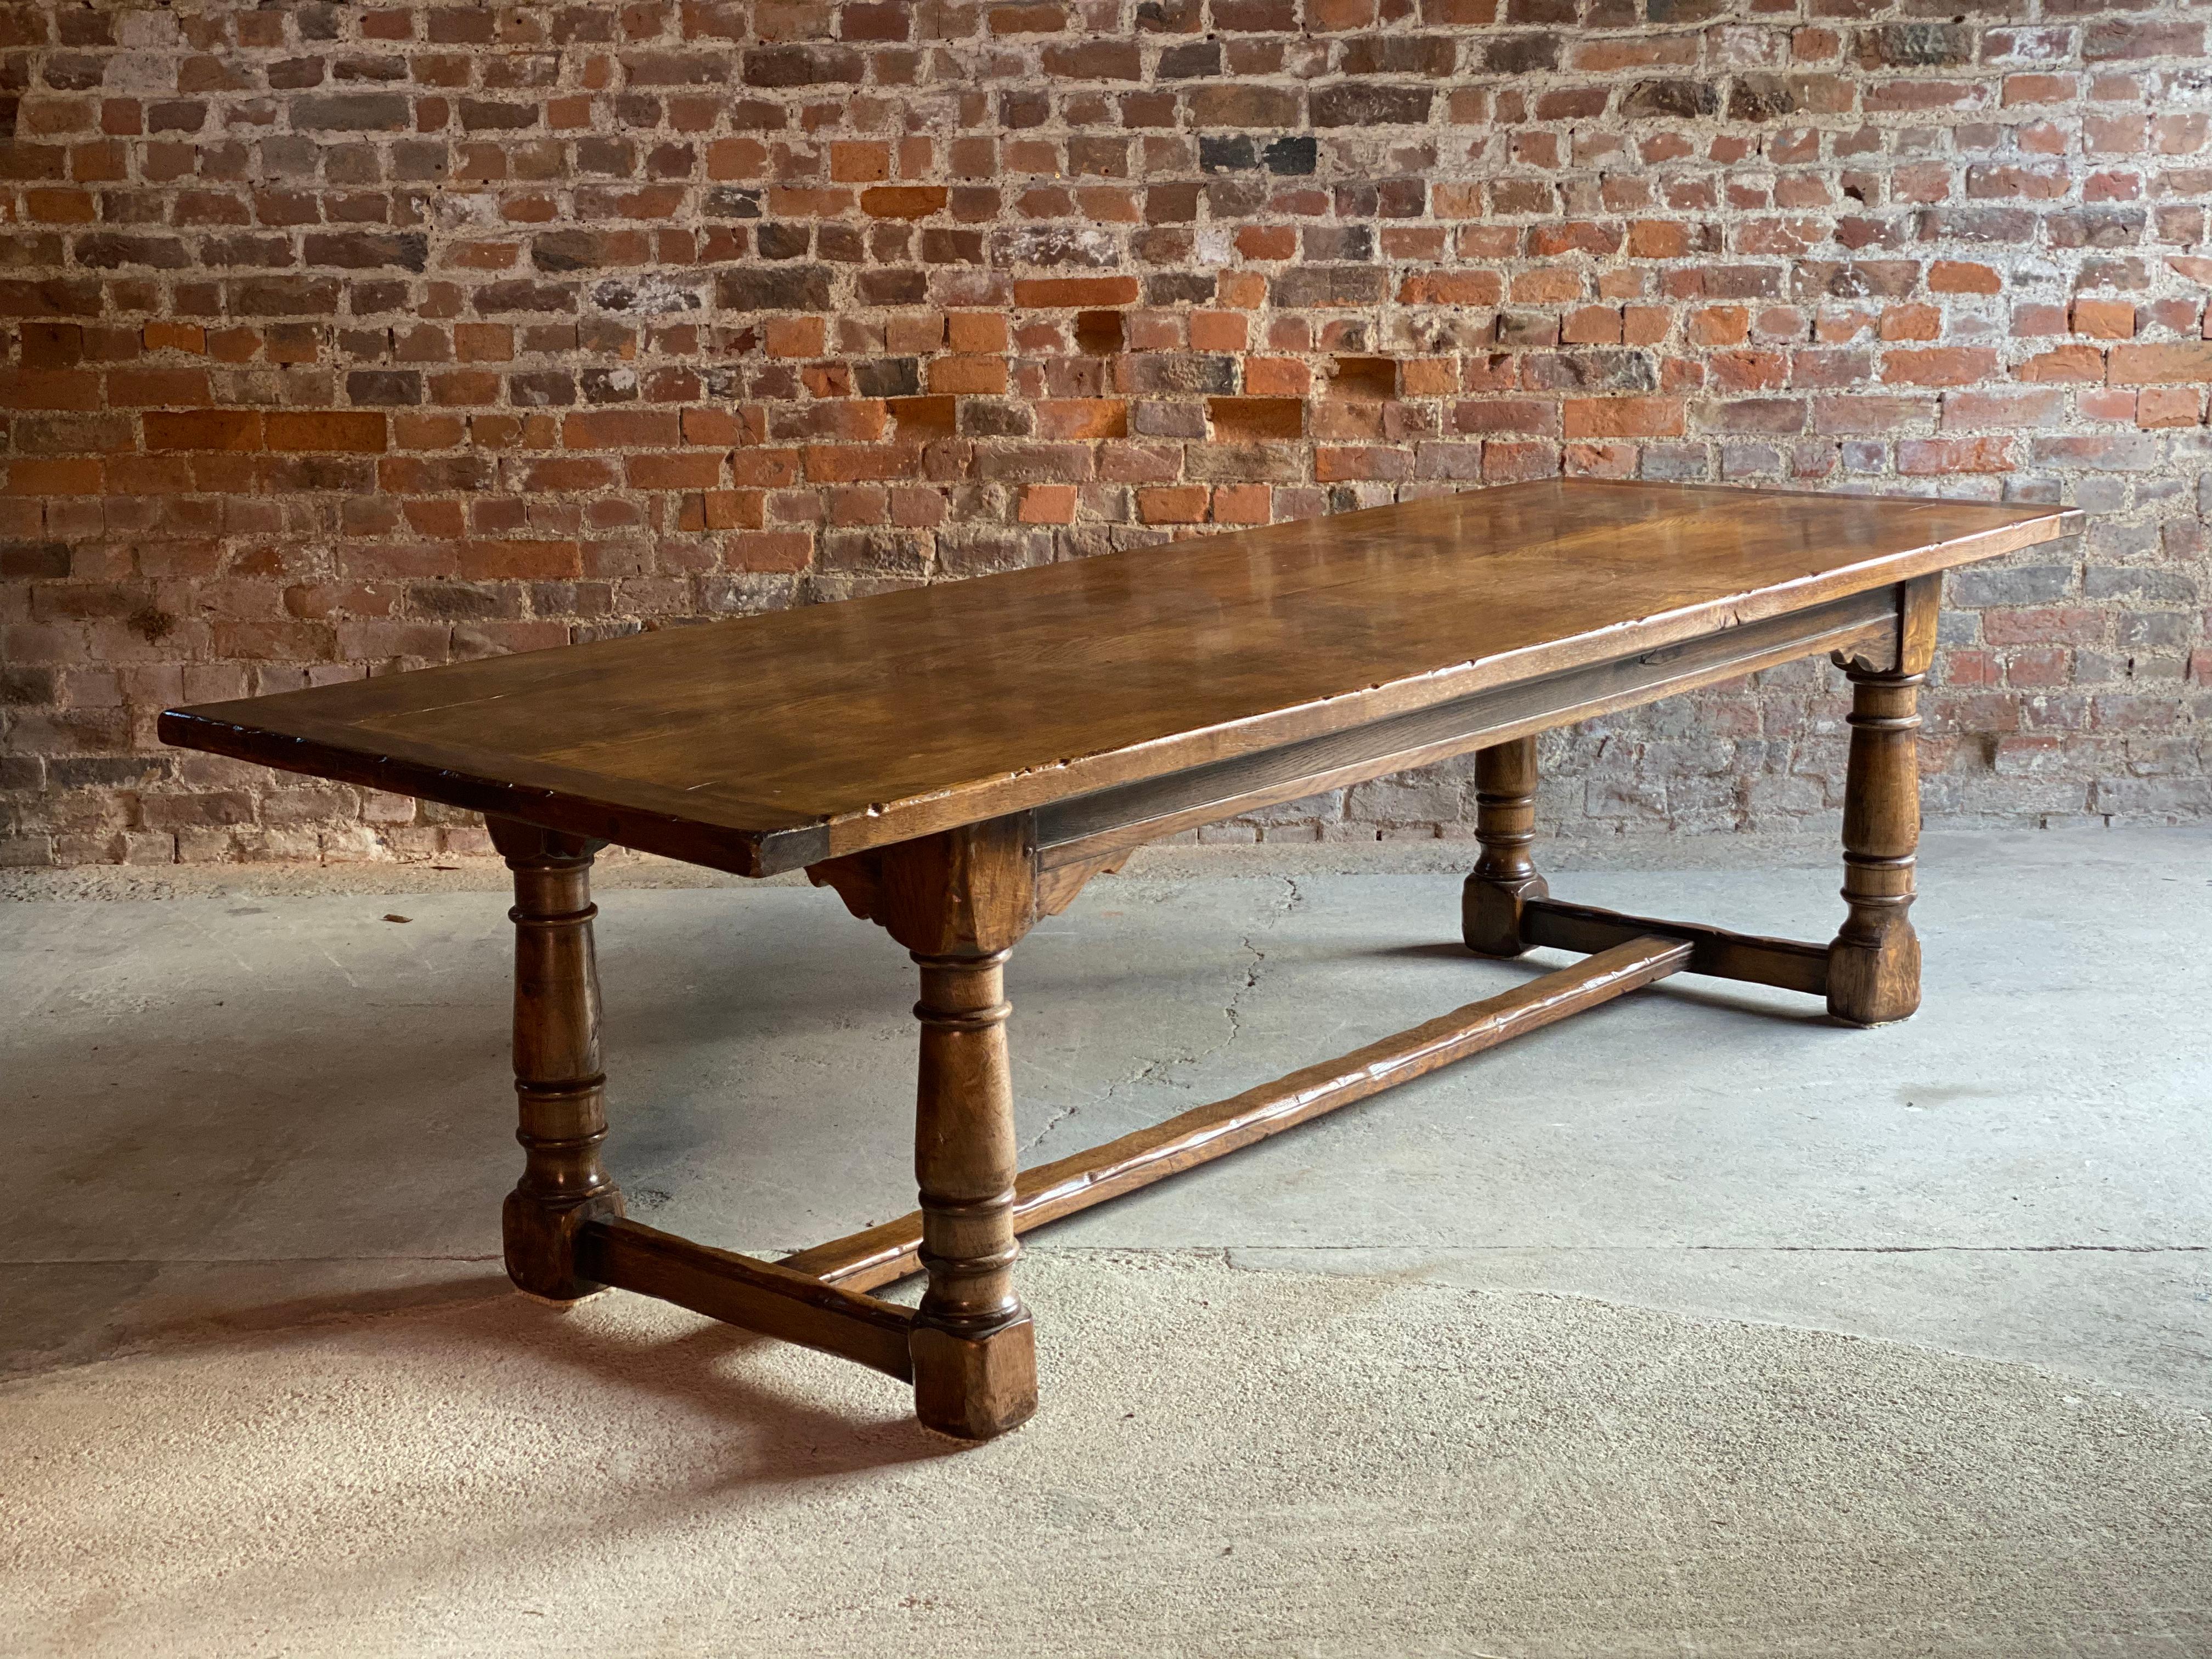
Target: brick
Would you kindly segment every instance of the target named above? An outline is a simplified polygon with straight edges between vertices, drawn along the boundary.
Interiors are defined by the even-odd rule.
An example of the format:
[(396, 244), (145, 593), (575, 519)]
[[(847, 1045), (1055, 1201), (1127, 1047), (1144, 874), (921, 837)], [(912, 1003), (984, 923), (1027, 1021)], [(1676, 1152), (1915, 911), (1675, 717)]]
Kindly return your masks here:
[(1301, 398), (1285, 397), (1218, 397), (1207, 399), (1206, 409), (1216, 437), (1225, 441), (1297, 438), (1303, 430), (1304, 405)]
[(1273, 514), (1273, 490), (1266, 484), (1242, 484), (1215, 487), (1210, 511), (1213, 522), (1228, 525), (1261, 525), (1269, 522)]
[(1897, 349), (1885, 353), (1881, 376), (1886, 383), (1939, 386), (1962, 385), (1985, 379), (1995, 371), (1996, 353), (1985, 348), (1936, 347), (1921, 349)]
[(933, 393), (998, 395), (1007, 390), (1009, 368), (1003, 358), (976, 356), (949, 356), (934, 359), (928, 366), (928, 388)]
[(771, 356), (808, 358), (822, 356), (825, 347), (826, 319), (817, 315), (774, 319), (768, 323), (764, 331), (766, 348)]
[(1957, 473), (2005, 473), (2015, 466), (2013, 441), (2009, 437), (1987, 437), (1900, 440), (1897, 446), (1897, 464), (1899, 473), (1910, 476), (1941, 476)]
[(1135, 304), (1139, 295), (1137, 278), (1127, 276), (1017, 279), (1013, 285), (1013, 303), (1020, 307), (1036, 309), (1061, 309), (1090, 307), (1108, 307)]
[(677, 410), (611, 410), (569, 414), (562, 423), (562, 442), (570, 449), (666, 447), (677, 445), (682, 441), (682, 417)]
[(1051, 439), (1119, 439), (1128, 434), (1127, 406), (1124, 400), (1111, 398), (1043, 400), (1036, 404), (1037, 435)]
[(2110, 351), (2107, 380), (2113, 385), (2145, 385), (2212, 380), (2212, 341), (2172, 343), (2136, 343), (2116, 345)]
[(2025, 381), (2093, 383), (2105, 380), (2107, 371), (2105, 352), (2099, 348), (2085, 345), (2066, 345), (2033, 356), (2019, 364), (2014, 374)]
[(2203, 422), (2203, 393), (2197, 387), (2173, 386), (2145, 387), (2137, 397), (2135, 417), (2137, 426), (2145, 429), (2196, 426)]
[(379, 454), (386, 450), (388, 441), (386, 416), (379, 411), (270, 411), (264, 418), (266, 447), (276, 452), (334, 452)]
[(1079, 495), (1076, 486), (1059, 484), (1030, 484), (1023, 489), (1018, 511), (1018, 520), (1023, 523), (1059, 525), (1071, 524), (1075, 520)]
[(1929, 286), (1934, 293), (1994, 295), (2002, 291), (2002, 283), (2001, 274), (1990, 266), (1970, 261), (1940, 259), (1930, 264), (1928, 275)]
[(1683, 435), (1686, 419), (1683, 401), (1679, 398), (1616, 397), (1595, 398), (1567, 398), (1562, 410), (1563, 432), (1569, 438), (1614, 437), (1665, 437)]
[(149, 411), (144, 417), (146, 443), (151, 450), (192, 450), (250, 451), (264, 447), (263, 416), (253, 410), (204, 410), (186, 412)]
[(949, 198), (949, 190), (942, 186), (880, 185), (862, 190), (859, 201), (863, 212), (872, 217), (907, 220), (924, 219), (945, 210)]
[(1147, 524), (1194, 524), (1206, 522), (1210, 498), (1208, 490), (1203, 486), (1177, 486), (1142, 489), (1136, 493), (1139, 520)]
[(2072, 331), (2094, 337), (2120, 340), (2130, 339), (2136, 332), (2136, 313), (2132, 302), (2077, 297), (2071, 307)]

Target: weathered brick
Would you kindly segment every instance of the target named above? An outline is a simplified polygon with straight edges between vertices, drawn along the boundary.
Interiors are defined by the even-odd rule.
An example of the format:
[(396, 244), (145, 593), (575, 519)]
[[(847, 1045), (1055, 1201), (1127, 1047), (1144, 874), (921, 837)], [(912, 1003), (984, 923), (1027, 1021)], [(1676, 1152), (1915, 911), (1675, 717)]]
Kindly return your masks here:
[(1436, 94), (1431, 88), (1416, 85), (1382, 85), (1362, 82), (1347, 82), (1315, 89), (1309, 94), (1310, 120), (1318, 128), (1419, 125), (1426, 121)]
[(1026, 278), (1013, 283), (1013, 304), (1025, 308), (1050, 309), (1127, 305), (1135, 303), (1139, 297), (1138, 279), (1125, 275), (1093, 277)]
[(149, 411), (144, 417), (145, 439), (149, 450), (213, 450), (250, 451), (264, 447), (264, 418), (258, 411), (239, 410), (206, 410), (185, 412)]
[(273, 410), (264, 417), (265, 447), (275, 452), (344, 452), (367, 453), (382, 453), (387, 447), (387, 418), (380, 413), (367, 411), (306, 411)]
[(827, 311), (831, 308), (831, 270), (822, 265), (792, 265), (726, 270), (716, 277), (717, 302), (726, 309), (737, 313), (776, 310)]
[(1655, 397), (1613, 397), (1593, 398), (1567, 398), (1563, 408), (1563, 432), (1569, 438), (1609, 437), (1680, 437), (1686, 429), (1686, 410), (1681, 398)]
[(290, 125), (297, 131), (404, 131), (413, 125), (413, 111), (409, 98), (398, 93), (349, 93), (305, 95), (290, 103)]
[(2116, 345), (2110, 350), (2107, 379), (2112, 385), (2146, 385), (2212, 380), (2212, 340), (2170, 343), (2133, 343)]
[[(305, 6), (177, 15), (185, 34), (159, 88), (106, 85), (123, 9), (21, 6), (15, 231), (0, 291), (9, 429), (0, 564), (58, 623), (8, 623), (0, 690), (35, 750), (0, 768), (0, 814), (48, 781), (118, 807), (147, 711), (113, 665), (188, 659), (206, 696), (790, 602), (812, 572), (830, 595), (1456, 489), (1567, 473), (2063, 499), (2090, 514), (2083, 552), (1959, 572), (1931, 713), (1929, 801), (2027, 802), (2057, 782), (2122, 811), (2146, 801), (2085, 759), (2081, 734), (2186, 730), (2177, 698), (2212, 675), (2197, 571), (2212, 542), (2208, 391), (2205, 118), (2166, 96), (2203, 53), (2204, 21), (2168, 0), (2124, 10), (2072, 0), (2034, 23), (1826, 0), (1807, 18), (1714, 0), (1141, 0), (1125, 21), (1054, 0), (606, 8)], [(1834, 707), (1809, 671), (1620, 721), (1609, 775), (1569, 808), (1567, 823), (1777, 825), (1829, 804)], [(342, 793), (192, 786), (161, 775), (173, 829), (40, 834), (38, 856), (222, 855), (345, 817)], [(1331, 835), (1449, 818), (1464, 793), (1412, 780), (1333, 796)], [(1755, 741), (1802, 792), (1752, 787), (1643, 734), (1672, 720)], [(72, 727), (60, 700), (96, 682), (125, 701)], [(334, 575), (302, 579), (286, 529), (305, 523)], [(126, 566), (191, 598), (122, 600)]]

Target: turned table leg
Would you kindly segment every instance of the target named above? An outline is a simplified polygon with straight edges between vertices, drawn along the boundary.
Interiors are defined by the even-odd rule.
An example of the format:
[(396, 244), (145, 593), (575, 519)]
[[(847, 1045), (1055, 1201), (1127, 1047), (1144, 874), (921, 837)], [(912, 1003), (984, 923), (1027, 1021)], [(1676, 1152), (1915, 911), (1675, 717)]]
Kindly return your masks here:
[(599, 996), (595, 964), (588, 873), (599, 842), (494, 817), (487, 819), (494, 843), (514, 873), (516, 948), (513, 1051), (525, 1170), (502, 1210), (507, 1272), (519, 1288), (543, 1298), (574, 1302), (604, 1287), (576, 1273), (576, 1234), (586, 1221), (621, 1216), (623, 1198), (600, 1162), (605, 1125), (599, 1039)]
[(1009, 951), (1036, 921), (1038, 906), (1034, 851), (1026, 816), (986, 822), (813, 866), (810, 878), (836, 888), (851, 912), (882, 925), (920, 964), (921, 996), (914, 1011), (921, 1024), (915, 1158), (921, 1225), (919, 1256), (928, 1279), (909, 1342), (918, 1418), (929, 1427), (964, 1439), (984, 1440), (1018, 1426), (1035, 1412), (1037, 1393), (1033, 1323), (1012, 1285), (1018, 1248), (1012, 1218), (1018, 1168), (1003, 977)]
[(1517, 957), (1530, 948), (1521, 935), (1522, 904), (1526, 898), (1547, 896), (1548, 889), (1527, 850), (1533, 842), (1537, 772), (1535, 739), (1532, 735), (1479, 750), (1476, 758), (1478, 863), (1462, 887), (1462, 935), (1470, 951), (1497, 957)]
[(1856, 663), (1845, 665), (1853, 690), (1844, 832), (1847, 916), (1829, 951), (1827, 1003), (1832, 1016), (1853, 1024), (1872, 1025), (1905, 1019), (1919, 1004), (1920, 945), (1908, 914), (1914, 897), (1914, 865), (1919, 825), (1917, 696), (1923, 673), (1875, 672)]
[(1018, 1251), (1012, 1214), (1018, 1160), (1005, 1024), (1010, 1011), (1002, 992), (1006, 951), (973, 956), (914, 954), (921, 969), (921, 996), (914, 1011), (921, 1025), (915, 1152), (922, 1228), (921, 1261), (928, 1278), (912, 1341), (918, 1417), (928, 1426), (967, 1439), (985, 1439), (1019, 1425), (1036, 1409), (1036, 1385), (1033, 1322), (1013, 1291), (1012, 1266)]

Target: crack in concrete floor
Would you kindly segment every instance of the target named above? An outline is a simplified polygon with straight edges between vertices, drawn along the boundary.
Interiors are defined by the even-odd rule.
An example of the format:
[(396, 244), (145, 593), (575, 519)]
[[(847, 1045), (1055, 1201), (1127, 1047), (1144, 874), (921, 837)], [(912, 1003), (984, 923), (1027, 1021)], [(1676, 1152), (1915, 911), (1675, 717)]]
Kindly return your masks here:
[[(1099, 1106), (1150, 1085), (1170, 1083), (1175, 1071), (1203, 1064), (1233, 1046), (1242, 1031), (1241, 1005), (1257, 990), (1267, 956), (1255, 942), (1254, 933), (1242, 934), (1237, 947), (1252, 958), (1223, 1008), (1227, 1030), (1219, 1042), (1203, 1046), (1187, 1045), (1173, 1053), (1146, 1059), (1123, 1077), (1110, 1081), (1085, 1101), (1072, 1102), (1054, 1110), (1020, 1151), (1025, 1162), (1042, 1148), (1062, 1125), (1079, 1115), (1086, 1105)], [(1280, 902), (1271, 906), (1267, 925), (1269, 931), (1298, 909), (1304, 902), (1295, 876), (1280, 877), (1285, 890)]]

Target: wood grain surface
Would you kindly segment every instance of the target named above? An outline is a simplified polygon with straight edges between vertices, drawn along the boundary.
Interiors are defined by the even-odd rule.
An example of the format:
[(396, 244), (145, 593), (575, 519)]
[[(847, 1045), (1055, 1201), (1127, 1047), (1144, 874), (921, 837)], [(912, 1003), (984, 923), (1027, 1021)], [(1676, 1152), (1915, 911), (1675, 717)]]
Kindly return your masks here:
[(1520, 681), (1772, 617), (2073, 532), (2080, 516), (2057, 508), (1548, 479), (823, 605), (170, 712), (161, 721), (165, 741), (526, 820), (747, 874), (766, 874), (1363, 725)]

